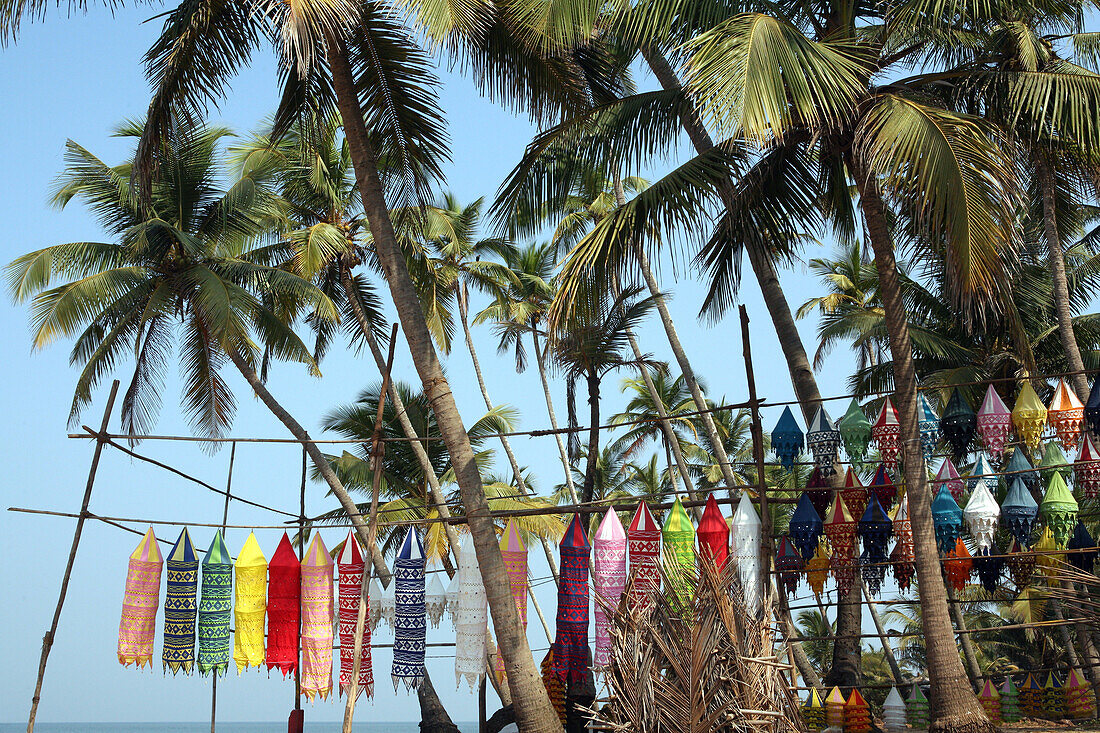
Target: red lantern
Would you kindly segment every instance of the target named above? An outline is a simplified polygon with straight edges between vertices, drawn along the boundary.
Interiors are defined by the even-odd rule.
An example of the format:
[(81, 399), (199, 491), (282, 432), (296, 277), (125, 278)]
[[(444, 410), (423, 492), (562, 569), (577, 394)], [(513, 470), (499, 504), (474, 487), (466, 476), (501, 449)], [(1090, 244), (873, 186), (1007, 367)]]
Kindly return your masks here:
[(843, 596), (847, 594), (854, 582), (856, 562), (855, 546), (857, 523), (850, 512), (842, 496), (837, 496), (831, 508), (823, 529), (832, 547), (832, 567), (834, 576), (837, 581), (839, 593)]
[(840, 493), (844, 500), (845, 504), (853, 517), (857, 518), (862, 517), (868, 502), (868, 491), (861, 483), (857, 474), (848, 468), (845, 478), (845, 484)]
[(973, 567), (973, 559), (964, 542), (959, 538), (954, 549), (947, 554), (944, 561), (947, 577), (953, 588), (957, 591), (962, 591), (970, 579)]

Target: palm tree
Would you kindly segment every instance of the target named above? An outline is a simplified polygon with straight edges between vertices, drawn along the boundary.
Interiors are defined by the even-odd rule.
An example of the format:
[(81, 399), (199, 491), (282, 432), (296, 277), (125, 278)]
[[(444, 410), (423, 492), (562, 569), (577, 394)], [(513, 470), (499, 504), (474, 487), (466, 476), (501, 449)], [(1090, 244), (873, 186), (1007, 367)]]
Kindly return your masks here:
[[(662, 365), (660, 369), (641, 368), (646, 372), (657, 396), (655, 401), (645, 379), (628, 378), (623, 381), (622, 388), (630, 397), (624, 411), (610, 417), (611, 424), (631, 424), (626, 433), (616, 440), (616, 446), (621, 445), (626, 456), (634, 456), (651, 442), (660, 443), (664, 448), (667, 471), (675, 489), (677, 482), (677, 475), (673, 468), (673, 446), (668, 438), (670, 432), (676, 440), (675, 451), (682, 452), (684, 448), (683, 442), (698, 442), (696, 426), (698, 415), (692, 415), (695, 409), (691, 394), (682, 375), (673, 379), (666, 366)], [(670, 425), (673, 429), (666, 433), (663, 423)], [(658, 408), (658, 401), (664, 409), (664, 416)]]

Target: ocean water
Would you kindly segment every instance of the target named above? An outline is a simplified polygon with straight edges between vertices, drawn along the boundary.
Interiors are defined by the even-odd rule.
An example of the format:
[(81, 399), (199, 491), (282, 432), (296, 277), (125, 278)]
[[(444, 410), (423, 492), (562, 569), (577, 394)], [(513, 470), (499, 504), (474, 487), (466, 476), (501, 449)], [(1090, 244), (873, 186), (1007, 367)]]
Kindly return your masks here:
[[(35, 733), (209, 733), (210, 727), (208, 722), (145, 723), (36, 723)], [(217, 724), (217, 733), (284, 733), (287, 729), (287, 721), (262, 723), (226, 722)], [(357, 722), (354, 729), (358, 733), (418, 733), (419, 725), (415, 722)], [(341, 722), (307, 722), (304, 729), (306, 733), (338, 733), (341, 729)], [(0, 723), (0, 733), (25, 733), (26, 723)], [(455, 723), (463, 733), (476, 733), (478, 726), (477, 722)]]

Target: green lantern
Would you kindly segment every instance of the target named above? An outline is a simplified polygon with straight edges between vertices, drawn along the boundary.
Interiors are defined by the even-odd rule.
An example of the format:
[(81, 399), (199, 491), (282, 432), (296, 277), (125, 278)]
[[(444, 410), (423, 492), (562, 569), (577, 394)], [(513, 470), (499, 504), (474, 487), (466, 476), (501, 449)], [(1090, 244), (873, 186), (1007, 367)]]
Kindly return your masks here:
[(848, 409), (838, 423), (843, 444), (850, 459), (855, 463), (862, 464), (871, 438), (872, 426), (856, 399), (852, 399)]
[(1078, 505), (1060, 473), (1054, 473), (1051, 478), (1039, 509), (1040, 514), (1051, 531), (1058, 549), (1065, 549), (1077, 523)]

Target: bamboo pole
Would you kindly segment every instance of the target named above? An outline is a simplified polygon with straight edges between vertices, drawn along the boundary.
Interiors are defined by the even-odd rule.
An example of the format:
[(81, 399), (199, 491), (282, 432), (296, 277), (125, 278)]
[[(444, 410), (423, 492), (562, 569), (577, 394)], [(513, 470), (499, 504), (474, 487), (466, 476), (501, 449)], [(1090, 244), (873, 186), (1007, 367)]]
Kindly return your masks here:
[[(301, 594), (299, 589), (298, 629), (296, 651), (296, 661), (294, 679), (295, 698), (294, 708), (291, 714), (288, 725), (290, 733), (301, 733), (304, 725), (304, 711), (301, 705), (301, 648), (302, 616)], [(304, 530), (306, 521), (305, 506), (305, 495), (307, 475), (307, 453), (303, 444), (302, 451), (302, 461), (298, 526), (298, 557), (300, 566), (304, 558), (305, 540)]]
[[(233, 470), (235, 460), (236, 442), (231, 444), (231, 452), (229, 464), (226, 489), (224, 493), (223, 517), (221, 530), (224, 537), (228, 516), (229, 504), (231, 496), (231, 489)], [(215, 733), (216, 725), (217, 693), (217, 669), (215, 668), (212, 673), (211, 713), (210, 724), (210, 733)]]
[(768, 614), (772, 584), (769, 580), (771, 575), (772, 544), (771, 519), (765, 481), (763, 434), (754, 374), (749, 336), (749, 319), (745, 305), (739, 305), (742, 341), (751, 416), (751, 430), (757, 485), (759, 489), (759, 507), (761, 526), (761, 542), (759, 556), (761, 578), (760, 587), (763, 614)]
[[(96, 443), (83, 497), (80, 514), (78, 518), (57, 602), (49, 630), (44, 634), (37, 677), (28, 718), (27, 733), (33, 733), (47, 661), (56, 635), (85, 521), (87, 516), (92, 491), (104, 443), (103, 437), (97, 436)], [(112, 384), (102, 420), (100, 432), (101, 436), (106, 433), (120, 381), (115, 380)]]

